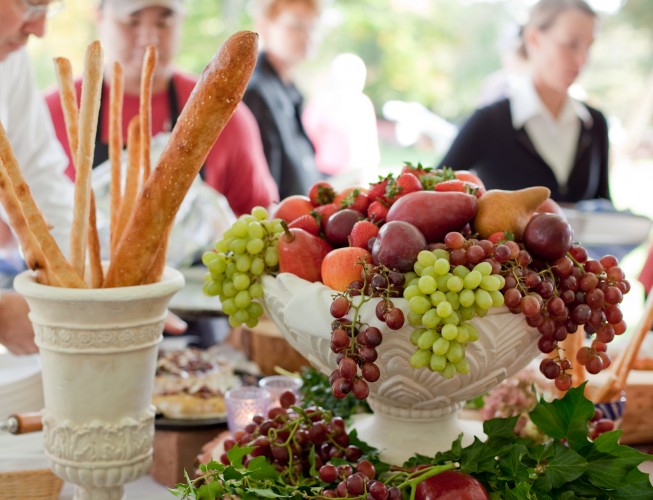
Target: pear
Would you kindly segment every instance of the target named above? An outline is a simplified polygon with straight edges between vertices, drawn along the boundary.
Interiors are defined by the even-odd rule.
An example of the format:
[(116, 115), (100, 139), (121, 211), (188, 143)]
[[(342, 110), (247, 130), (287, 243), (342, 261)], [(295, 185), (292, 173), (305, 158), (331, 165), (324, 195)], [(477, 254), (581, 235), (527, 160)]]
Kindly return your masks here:
[(472, 223), (472, 227), (481, 237), (486, 238), (495, 232), (502, 231), (506, 233), (511, 232), (517, 240), (521, 240), (524, 230), (532, 215), (550, 195), (550, 190), (542, 186), (535, 186), (513, 191), (495, 189), (489, 190), (478, 199), (478, 208)]

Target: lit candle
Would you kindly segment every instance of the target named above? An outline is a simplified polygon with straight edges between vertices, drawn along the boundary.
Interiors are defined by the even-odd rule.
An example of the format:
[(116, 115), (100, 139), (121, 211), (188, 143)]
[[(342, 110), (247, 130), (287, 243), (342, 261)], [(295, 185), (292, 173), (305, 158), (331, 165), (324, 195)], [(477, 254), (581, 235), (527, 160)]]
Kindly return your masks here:
[(295, 395), (297, 403), (299, 403), (301, 396), (300, 390), (303, 382), (300, 378), (292, 376), (278, 375), (265, 377), (259, 381), (259, 386), (268, 390), (271, 394), (272, 401), (271, 406), (279, 406), (280, 397), (286, 390), (291, 390)]
[(227, 412), (227, 421), (229, 430), (233, 434), (237, 431), (245, 428), (245, 426), (252, 422), (253, 417), (257, 414), (266, 415), (272, 399), (270, 392), (264, 388), (253, 386), (242, 386), (228, 391), (225, 395), (225, 401)]

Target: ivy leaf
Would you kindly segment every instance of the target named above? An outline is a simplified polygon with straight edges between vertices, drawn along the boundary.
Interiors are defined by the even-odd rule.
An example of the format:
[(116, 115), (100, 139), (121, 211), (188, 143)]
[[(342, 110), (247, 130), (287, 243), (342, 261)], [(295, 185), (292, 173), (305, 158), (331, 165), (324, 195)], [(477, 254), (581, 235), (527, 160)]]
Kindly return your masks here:
[(630, 473), (626, 475), (621, 486), (610, 492), (610, 497), (614, 499), (651, 499), (651, 485), (649, 475), (642, 472), (638, 469), (633, 469)]
[(573, 481), (583, 475), (586, 470), (588, 465), (586, 460), (574, 450), (560, 443), (555, 443), (555, 455), (548, 461), (545, 475), (555, 489)]
[(503, 456), (498, 463), (501, 471), (517, 483), (523, 483), (527, 481), (529, 477), (528, 469), (523, 466), (522, 458), (529, 453), (526, 447), (522, 445), (515, 445), (507, 455)]
[(589, 444), (587, 423), (594, 414), (594, 404), (584, 397), (584, 383), (580, 386), (569, 390), (562, 399), (555, 400), (550, 403), (541, 398), (539, 402), (529, 414), (530, 418), (544, 434), (556, 439), (566, 439), (572, 448), (579, 451)]
[(288, 494), (282, 494), (276, 493), (270, 489), (254, 488), (248, 488), (247, 493), (253, 495), (249, 498), (255, 499), (260, 498), (288, 498)]
[(263, 456), (257, 456), (248, 463), (247, 468), (249, 472), (249, 476), (257, 480), (276, 479), (279, 475), (279, 473), (273, 465)]
[(651, 457), (628, 446), (619, 445), (618, 440), (622, 434), (622, 430), (603, 433), (595, 440), (593, 448), (587, 456), (589, 462), (588, 477), (591, 482), (598, 487), (607, 488), (618, 488), (624, 485), (624, 480), (637, 466)]
[(237, 481), (239, 481), (245, 476), (234, 467), (233, 466), (229, 466), (223, 471), (222, 475), (224, 479), (224, 480), (228, 481), (232, 480)]
[(510, 489), (507, 485), (502, 496), (496, 498), (508, 500), (529, 500), (539, 498), (532, 491), (531, 485), (527, 483), (518, 483), (515, 488)]
[(489, 438), (494, 437), (499, 437), (511, 439), (515, 438), (514, 430), (519, 416), (512, 416), (514, 417), (500, 418), (495, 418), (488, 420), (483, 423), (483, 431)]
[(248, 454), (256, 448), (252, 447), (240, 447), (237, 443), (227, 452), (227, 456), (231, 465), (237, 468), (243, 468), (243, 458)]

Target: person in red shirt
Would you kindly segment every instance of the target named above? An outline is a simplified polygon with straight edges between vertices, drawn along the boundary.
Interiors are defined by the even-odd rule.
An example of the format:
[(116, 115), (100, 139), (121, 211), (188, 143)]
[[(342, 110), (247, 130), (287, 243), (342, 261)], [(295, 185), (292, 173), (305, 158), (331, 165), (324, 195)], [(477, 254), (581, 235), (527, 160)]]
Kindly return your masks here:
[[(124, 76), (123, 125), (123, 140), (126, 145), (129, 120), (138, 115), (141, 69), (145, 51), (148, 44), (156, 47), (158, 56), (153, 81), (151, 126), (153, 135), (170, 132), (193, 89), (198, 78), (176, 70), (172, 62), (178, 48), (184, 14), (184, 0), (101, 0), (97, 13), (98, 27), (105, 54), (105, 75), (93, 166), (98, 166), (108, 159), (109, 100), (111, 75), (114, 60), (120, 62)], [(225, 196), (236, 216), (247, 212), (257, 205), (267, 207), (278, 200), (278, 189), (268, 169), (256, 120), (244, 103), (240, 103), (209, 154), (200, 174), (206, 183)], [(58, 138), (69, 157), (68, 176), (75, 177), (58, 88), (46, 93), (46, 99)], [(75, 81), (78, 99), (81, 91), (81, 78)]]

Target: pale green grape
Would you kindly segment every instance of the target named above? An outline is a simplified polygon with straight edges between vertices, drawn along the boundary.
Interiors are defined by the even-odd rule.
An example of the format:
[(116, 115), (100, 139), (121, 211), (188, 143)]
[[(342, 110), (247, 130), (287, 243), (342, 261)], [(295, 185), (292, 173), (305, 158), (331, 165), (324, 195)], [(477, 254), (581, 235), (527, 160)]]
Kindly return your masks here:
[(492, 270), (492, 265), (488, 262), (483, 261), (475, 265), (473, 269), (478, 271), (484, 276), (488, 276), (491, 274)]
[(426, 297), (422, 296), (415, 296), (410, 299), (408, 303), (410, 310), (418, 314), (422, 315), (431, 308), (431, 303)]
[(470, 372), (470, 368), (468, 362), (464, 358), (454, 364), (455, 367), (457, 372), (461, 374), (467, 374)]
[(421, 276), (427, 276), (435, 278), (437, 274), (433, 266), (426, 266), (422, 271)]
[(412, 285), (412, 284), (407, 286), (404, 290), (403, 295), (406, 300), (410, 300), (414, 297), (424, 296), (420, 289), (418, 284), (414, 285)]
[(439, 336), (434, 330), (428, 329), (423, 332), (419, 337), (417, 346), (419, 349), (430, 350), (433, 344)]
[(450, 292), (446, 292), (445, 297), (446, 295), (446, 300), (451, 304), (454, 311), (459, 309), (460, 305), (460, 297), (459, 293), (454, 293), (456, 292), (448, 291)]
[(223, 291), (221, 295), (221, 300), (222, 296), (227, 297), (235, 297), (238, 291), (235, 287), (232, 281), (228, 280), (225, 280), (224, 284), (223, 282)]
[(477, 306), (485, 311), (489, 310), (492, 306), (492, 298), (489, 292), (480, 288), (475, 291), (475, 301)]
[(439, 259), (445, 259), (448, 263), (450, 260), (450, 253), (447, 251), (443, 249), (435, 249), (434, 251), (433, 249), (433, 254)]
[(438, 304), (447, 300), (446, 297), (445, 293), (439, 290), (430, 295), (430, 299), (431, 303), (433, 306), (437, 306)]
[(243, 273), (249, 270), (251, 265), (251, 259), (248, 255), (244, 254), (243, 255), (239, 255), (236, 259), (236, 267), (237, 271)]
[(247, 322), (249, 318), (249, 314), (246, 309), (241, 308), (236, 311), (234, 315), (235, 319), (241, 324), (242, 324)]
[(450, 267), (449, 260), (441, 257), (436, 260), (436, 261), (433, 266), (435, 273), (440, 276), (445, 275), (450, 272)]
[(419, 279), (418, 286), (419, 290), (424, 294), (430, 294), (434, 293), (437, 289), (437, 283), (434, 277), (427, 275), (422, 275)]
[(203, 284), (202, 288), (204, 293), (209, 296), (215, 296), (219, 295), (222, 287), (219, 283), (215, 282), (207, 282)]
[(475, 301), (475, 295), (473, 290), (466, 288), (460, 292), (459, 299), (460, 305), (463, 307), (469, 307), (473, 305)]
[(484, 276), (477, 270), (472, 270), (463, 278), (464, 288), (468, 290), (474, 290), (479, 287)]
[(418, 344), (418, 340), (421, 334), (427, 330), (423, 328), (416, 328), (411, 332), (410, 339), (411, 343), (415, 346), (419, 345)]
[(444, 356), (448, 352), (450, 345), (449, 347), (450, 342), (441, 336), (440, 338), (436, 339), (432, 346), (432, 350), (434, 354)]
[(456, 326), (460, 324), (460, 317), (456, 310), (452, 310), (451, 314), (443, 319), (443, 324), (445, 325), (449, 324), (453, 325), (457, 325)]
[(263, 297), (264, 293), (263, 287), (261, 283), (256, 282), (251, 284), (249, 289), (250, 295), (253, 299), (258, 299)]
[(452, 363), (456, 363), (464, 358), (465, 351), (463, 345), (455, 341), (450, 341), (449, 349), (446, 354), (447, 359)]
[(267, 220), (268, 218), (268, 212), (264, 207), (260, 206), (256, 206), (252, 209), (251, 213), (256, 219), (260, 221)]
[(436, 309), (432, 308), (424, 314), (421, 319), (423, 325), (428, 328), (432, 329), (437, 327), (441, 323), (442, 319), (437, 313)]
[(422, 325), (422, 319), (423, 315), (422, 314), (418, 314), (411, 310), (409, 310), (408, 313), (407, 318), (406, 318), (409, 324), (413, 326), (418, 326)]
[(437, 259), (435, 255), (431, 251), (423, 250), (418, 253), (417, 257), (417, 261), (424, 267), (431, 266), (435, 263)]
[(444, 369), (441, 373), (444, 378), (449, 379), (453, 378), (456, 374), (456, 370), (455, 365), (451, 363), (447, 363)]
[(233, 315), (238, 309), (233, 298), (228, 298), (222, 301), (222, 310), (225, 314), (229, 315)]
[(259, 302), (253, 301), (247, 306), (248, 313), (249, 313), (251, 317), (255, 317), (257, 320), (263, 313), (263, 307)]
[(446, 357), (440, 355), (432, 354), (430, 360), (429, 364), (429, 368), (433, 371), (438, 372), (442, 372), (447, 364), (447, 361)]
[(458, 265), (453, 268), (452, 273), (455, 276), (459, 276), (457, 277), (464, 278), (468, 273), (469, 275), (470, 271), (466, 266), (462, 265)]
[(409, 359), (409, 362), (412, 367), (417, 369), (424, 368), (429, 364), (431, 356), (430, 350), (424, 350), (418, 349), (413, 353)]
[(245, 238), (248, 234), (248, 225), (246, 221), (240, 218), (235, 221), (231, 227), (231, 231), (233, 235), (237, 238)]
[(233, 277), (233, 284), (235, 289), (239, 291), (245, 290), (249, 288), (251, 283), (251, 280), (248, 274), (244, 273), (235, 273)]
[(251, 303), (251, 296), (247, 290), (242, 290), (237, 293), (234, 299), (235, 304), (238, 308), (243, 309), (247, 308)]
[(425, 266), (418, 261), (416, 261), (413, 267), (414, 269), (414, 270), (418, 276), (421, 276), (424, 268)]
[(488, 291), (498, 291), (501, 287), (501, 282), (496, 275), (490, 275), (488, 276), (484, 276), (480, 284), (480, 287)]
[(463, 288), (463, 280), (460, 276), (454, 275), (452, 275), (447, 281), (447, 289), (450, 291), (456, 292), (460, 292)]
[(503, 306), (505, 301), (504, 298), (503, 294), (499, 291), (492, 291), (491, 290), (490, 295), (492, 299), (492, 306), (495, 307), (499, 307)]
[(274, 268), (278, 266), (279, 260), (278, 251), (275, 244), (274, 248), (270, 246), (265, 249), (264, 258), (266, 265), (270, 268)]
[(456, 325), (452, 324), (443, 324), (441, 331), (441, 336), (446, 340), (450, 341), (455, 340), (458, 336), (458, 329)]
[(251, 239), (247, 242), (246, 249), (249, 254), (254, 255), (258, 254), (265, 248), (265, 244), (262, 238), (256, 238), (255, 239)]
[(445, 300), (437, 304), (436, 308), (437, 312), (437, 313), (441, 318), (445, 318), (449, 316), (453, 312), (453, 308), (451, 304)]
[[(265, 228), (258, 222), (251, 222), (248, 226), (248, 234), (249, 238), (253, 240), (258, 239), (263, 239), (265, 235)], [(257, 253), (259, 252), (254, 252)]]
[(251, 261), (250, 272), (253, 276), (257, 276), (262, 275), (265, 271), (265, 262), (263, 258), (256, 256)]

